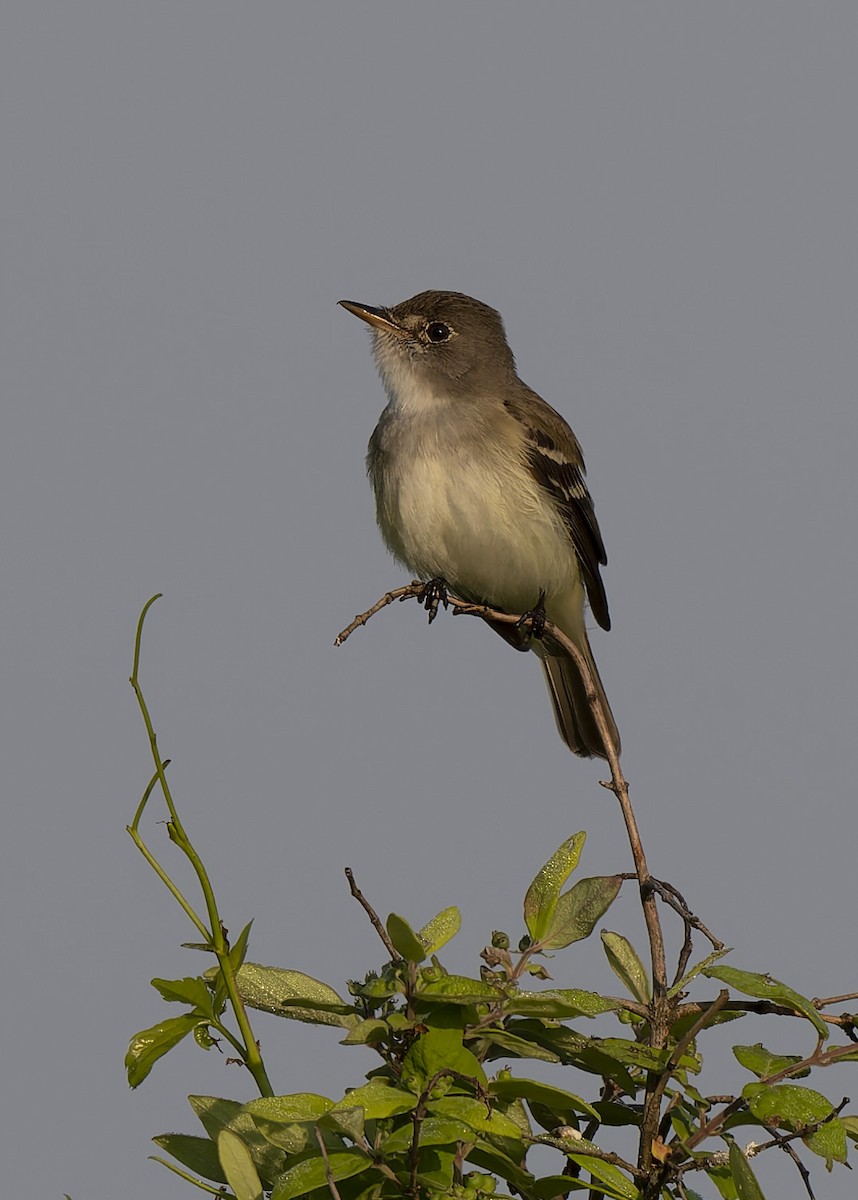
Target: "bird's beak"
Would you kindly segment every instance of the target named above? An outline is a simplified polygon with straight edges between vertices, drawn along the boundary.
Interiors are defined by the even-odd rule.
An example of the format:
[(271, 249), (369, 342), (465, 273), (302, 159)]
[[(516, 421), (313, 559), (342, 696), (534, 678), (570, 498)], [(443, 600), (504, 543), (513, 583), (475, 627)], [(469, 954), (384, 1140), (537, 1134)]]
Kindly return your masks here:
[(375, 329), (392, 334), (401, 339), (410, 336), (409, 331), (396, 323), (392, 318), (388, 310), (378, 307), (374, 307), (343, 300), (338, 302), (342, 307), (370, 325)]

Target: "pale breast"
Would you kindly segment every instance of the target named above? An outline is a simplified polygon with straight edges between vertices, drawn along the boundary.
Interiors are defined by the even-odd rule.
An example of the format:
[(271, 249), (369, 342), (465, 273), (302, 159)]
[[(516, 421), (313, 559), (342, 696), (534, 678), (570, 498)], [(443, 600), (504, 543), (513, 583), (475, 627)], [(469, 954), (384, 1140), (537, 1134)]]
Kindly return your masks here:
[(376, 493), (378, 524), (389, 548), (418, 578), (445, 578), (452, 590), (467, 599), (490, 603), (510, 611), (525, 611), (534, 606), (542, 589), (549, 597), (567, 592), (578, 584), (577, 562), (562, 521), (521, 459), (519, 441), (502, 430), (460, 427), (458, 437), (450, 438), (450, 422), (436, 419), (418, 421), (389, 415), (379, 423), (370, 446), (370, 472)]

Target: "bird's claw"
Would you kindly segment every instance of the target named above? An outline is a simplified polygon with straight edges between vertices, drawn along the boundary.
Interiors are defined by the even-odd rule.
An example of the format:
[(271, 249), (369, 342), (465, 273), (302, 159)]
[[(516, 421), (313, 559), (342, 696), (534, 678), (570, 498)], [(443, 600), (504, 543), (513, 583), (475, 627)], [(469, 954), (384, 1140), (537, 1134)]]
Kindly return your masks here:
[(523, 614), (516, 624), (517, 629), (527, 630), (530, 638), (537, 640), (542, 640), (545, 630), (546, 615), (544, 602), (546, 597), (543, 589), (534, 608)]
[(442, 578), (438, 577), (430, 580), (424, 584), (421, 602), (428, 614), (428, 624), (432, 623), (437, 615), (440, 604), (446, 609), (448, 605), (448, 591), (446, 581)]

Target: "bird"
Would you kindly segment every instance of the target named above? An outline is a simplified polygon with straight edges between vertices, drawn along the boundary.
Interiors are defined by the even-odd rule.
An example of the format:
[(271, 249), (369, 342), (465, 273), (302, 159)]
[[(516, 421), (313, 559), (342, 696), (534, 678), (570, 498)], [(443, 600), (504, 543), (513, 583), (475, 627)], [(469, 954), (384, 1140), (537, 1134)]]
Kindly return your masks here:
[[(367, 469), (375, 495), (377, 523), (389, 552), (422, 582), (443, 586), (462, 601), (532, 618), (530, 628), (543, 615), (570, 639), (588, 664), (614, 750), (620, 752), (620, 736), (591, 651), (585, 620), (586, 604), (603, 630), (612, 625), (601, 570), (608, 560), (586, 480), (580, 443), (563, 417), (519, 378), (500, 312), (460, 292), (428, 290), (387, 308), (340, 300), (339, 305), (372, 327), (373, 354), (388, 400), (368, 444)], [(541, 661), (561, 738), (575, 755), (609, 757), (588, 701), (585, 684), (572, 656), (551, 636), (528, 636), (524, 626), (495, 623), (491, 626), (516, 648), (534, 651)]]

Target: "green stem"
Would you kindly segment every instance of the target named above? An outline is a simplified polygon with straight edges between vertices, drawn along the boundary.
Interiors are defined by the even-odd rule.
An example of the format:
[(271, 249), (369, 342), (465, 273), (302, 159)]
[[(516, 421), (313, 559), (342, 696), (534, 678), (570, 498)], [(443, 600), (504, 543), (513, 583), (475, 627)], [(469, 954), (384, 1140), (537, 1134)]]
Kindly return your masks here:
[(164, 1166), (175, 1174), (202, 1190), (216, 1196), (222, 1197), (224, 1194), (223, 1188), (217, 1188), (207, 1184), (194, 1176), (182, 1170), (169, 1161), (157, 1156), (152, 1155), (150, 1159)]
[[(133, 823), (128, 830), (141, 852), (174, 896), (216, 955), (226, 989), (244, 1045), (235, 1044), (263, 1096), (274, 1096), (237, 984), (236, 974), (229, 956), (229, 948), (209, 877), (179, 818), (165, 774), (165, 763), (158, 750), (156, 733), (139, 682), (139, 666), (143, 627), (148, 610), (162, 594), (158, 593), (147, 601), (139, 618), (136, 632), (132, 673), (130, 679), (146, 728), (155, 767), (155, 774), (140, 803)], [(137, 825), (156, 783), (160, 785), (170, 816), (168, 827), (171, 838), (190, 861), (202, 890), (210, 926), (207, 928), (145, 845), (137, 830)]]

